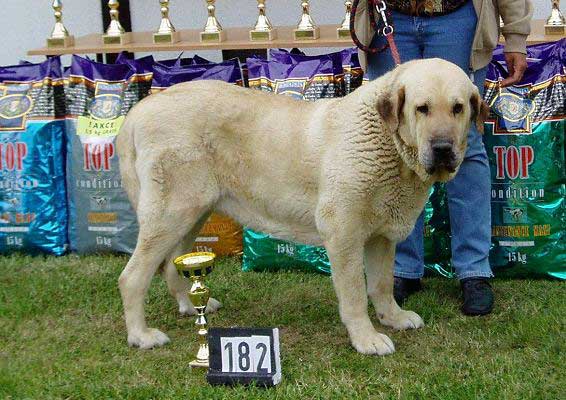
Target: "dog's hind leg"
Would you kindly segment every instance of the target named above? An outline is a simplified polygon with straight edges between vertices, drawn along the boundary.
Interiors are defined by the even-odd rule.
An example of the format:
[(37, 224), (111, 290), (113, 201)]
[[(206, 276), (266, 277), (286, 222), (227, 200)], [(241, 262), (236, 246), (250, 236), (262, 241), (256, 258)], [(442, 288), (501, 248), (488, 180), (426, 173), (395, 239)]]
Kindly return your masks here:
[[(169, 338), (159, 330), (147, 327), (144, 314), (144, 299), (153, 276), (160, 265), (164, 262), (179, 243), (192, 229), (201, 218), (210, 211), (216, 199), (216, 190), (211, 183), (210, 177), (204, 175), (206, 170), (201, 168), (202, 173), (194, 166), (179, 164), (173, 166), (176, 168), (165, 168), (173, 156), (165, 155), (158, 159), (145, 161), (145, 179), (140, 179), (140, 193), (138, 205), (139, 236), (135, 250), (119, 279), (119, 284), (123, 302), (129, 345), (144, 348), (150, 348), (168, 343)], [(186, 177), (191, 177), (191, 181), (187, 182)]]
[[(179, 307), (179, 313), (182, 315), (195, 315), (196, 311), (189, 299), (187, 294), (189, 289), (188, 280), (181, 276), (177, 271), (173, 261), (180, 256), (191, 251), (195, 240), (198, 234), (210, 214), (205, 214), (200, 220), (177, 246), (168, 258), (164, 267), (163, 276), (167, 283), (169, 291), (173, 297), (177, 300)], [(220, 302), (213, 298), (210, 298), (206, 309), (207, 314), (217, 311), (222, 306)]]
[(375, 310), (381, 324), (398, 330), (419, 328), (424, 326), (424, 323), (420, 316), (414, 312), (401, 309), (396, 302), (393, 295), (393, 288), (394, 278), (393, 273), (395, 253), (395, 243), (383, 237), (374, 237), (367, 241), (365, 245), (365, 264), (367, 280), (367, 288), (368, 294), (374, 305)]

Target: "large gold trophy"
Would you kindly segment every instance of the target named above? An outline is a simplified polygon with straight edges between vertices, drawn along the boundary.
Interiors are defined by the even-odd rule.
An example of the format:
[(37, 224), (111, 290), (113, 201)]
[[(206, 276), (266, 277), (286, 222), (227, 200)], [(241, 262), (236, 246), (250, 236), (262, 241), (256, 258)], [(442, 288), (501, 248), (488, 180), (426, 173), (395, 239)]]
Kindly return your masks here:
[(346, 7), (346, 12), (342, 22), (340, 26), (337, 30), (337, 35), (339, 39), (349, 39), (351, 38), (350, 29), (350, 22), (352, 5), (352, 1), (348, 0), (344, 2), (345, 9)]
[(315, 24), (310, 14), (309, 9), (309, 0), (301, 0), (302, 14), (301, 19), (296, 29), (294, 29), (294, 40), (313, 40), (319, 38), (319, 28)]
[(126, 32), (119, 20), (119, 0), (108, 0), (108, 6), (110, 10), (110, 18), (111, 20), (108, 28), (103, 36), (103, 43), (106, 45), (112, 45), (117, 44), (121, 45), (126, 44), (131, 42), (131, 32)]
[(265, 9), (266, 9), (266, 0), (257, 0), (258, 6), (257, 6), (259, 13), (257, 21), (254, 27), (250, 32), (250, 41), (267, 41), (272, 40), (276, 38), (276, 31), (273, 27), (268, 17), (267, 17)]
[(178, 257), (173, 261), (179, 273), (192, 280), (192, 285), (189, 291), (189, 298), (197, 311), (196, 323), (199, 341), (199, 348), (195, 359), (188, 364), (194, 368), (209, 368), (208, 325), (205, 313), (207, 304), (210, 297), (210, 289), (204, 284), (204, 278), (212, 272), (214, 266), (215, 254), (207, 252), (199, 252), (195, 253), (191, 253)]
[(160, 5), (161, 17), (161, 22), (158, 30), (153, 35), (153, 43), (177, 43), (180, 39), (179, 32), (177, 32), (169, 17), (169, 0), (159, 0)]
[(566, 32), (566, 21), (564, 16), (560, 10), (560, 0), (552, 0), (552, 7), (551, 14), (547, 20), (545, 26), (545, 33), (548, 35), (564, 35)]
[(221, 42), (225, 40), (225, 32), (219, 22), (215, 15), (215, 0), (206, 0), (207, 4), (208, 17), (204, 30), (200, 34), (200, 38), (201, 42)]
[(47, 40), (47, 47), (51, 48), (58, 47), (69, 47), (74, 45), (74, 36), (70, 35), (63, 23), (63, 16), (62, 12), (63, 6), (62, 1), (58, 0), (53, 0), (52, 7), (54, 11), (55, 24), (50, 37)]

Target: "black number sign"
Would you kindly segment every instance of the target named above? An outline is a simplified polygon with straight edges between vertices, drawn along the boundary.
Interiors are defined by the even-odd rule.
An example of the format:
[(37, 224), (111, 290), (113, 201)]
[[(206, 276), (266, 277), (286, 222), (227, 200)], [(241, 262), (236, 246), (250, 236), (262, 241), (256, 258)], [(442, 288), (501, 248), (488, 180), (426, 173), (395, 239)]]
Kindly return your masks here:
[(207, 377), (208, 382), (212, 384), (247, 384), (254, 382), (268, 386), (276, 385), (281, 379), (281, 373), (279, 347), (279, 332), (277, 328), (211, 328), (209, 332), (210, 365)]

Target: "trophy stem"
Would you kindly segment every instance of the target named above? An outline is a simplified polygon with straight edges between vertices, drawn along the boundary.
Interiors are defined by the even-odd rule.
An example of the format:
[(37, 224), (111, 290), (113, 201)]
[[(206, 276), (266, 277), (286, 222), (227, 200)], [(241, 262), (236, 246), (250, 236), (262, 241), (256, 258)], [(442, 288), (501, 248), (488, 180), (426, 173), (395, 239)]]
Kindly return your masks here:
[(266, 14), (266, 6), (265, 4), (266, 0), (257, 0), (258, 4), (257, 8), (259, 13), (258, 18), (254, 27), (250, 32), (250, 41), (266, 41), (273, 40), (276, 36), (276, 32), (271, 22)]
[(55, 24), (50, 37), (47, 40), (47, 47), (66, 47), (74, 45), (74, 37), (70, 35), (67, 29), (63, 23), (63, 15), (62, 11), (63, 7), (62, 1), (58, 0), (53, 0), (52, 7), (54, 11)]
[(337, 34), (339, 39), (350, 39), (351, 36), (350, 31), (350, 24), (352, 5), (352, 1), (348, 0), (344, 2), (345, 9), (346, 7), (346, 12), (344, 17), (340, 26), (337, 30)]
[(302, 10), (302, 14), (301, 19), (297, 27), (294, 31), (294, 36), (295, 40), (307, 40), (318, 39), (319, 35), (319, 28), (315, 24), (310, 14), (309, 9), (310, 8), (308, 0), (302, 0), (301, 3)]
[(225, 38), (225, 34), (223, 30), (221, 25), (215, 15), (215, 0), (206, 0), (207, 4), (208, 17), (203, 31), (200, 35), (201, 38), (201, 42), (222, 42)]
[(210, 296), (210, 292), (209, 288), (205, 286), (202, 276), (191, 277), (193, 283), (189, 293), (189, 298), (197, 311), (197, 316), (195, 324), (197, 326), (198, 340), (199, 346), (195, 360), (191, 361), (189, 365), (194, 368), (209, 368), (208, 328), (208, 322), (205, 315), (206, 308)]
[(564, 16), (560, 10), (560, 0), (552, 0), (552, 5), (551, 14), (546, 21), (545, 28), (545, 33), (549, 35), (563, 35), (566, 31), (566, 20)]
[(180, 41), (179, 35), (171, 21), (169, 17), (169, 0), (160, 0), (161, 22), (158, 30), (153, 35), (153, 39), (154, 43), (174, 43)]
[(131, 42), (131, 33), (125, 31), (119, 20), (119, 0), (109, 0), (108, 3), (110, 18), (111, 20), (104, 36), (103, 34), (103, 40), (104, 44), (125, 44)]

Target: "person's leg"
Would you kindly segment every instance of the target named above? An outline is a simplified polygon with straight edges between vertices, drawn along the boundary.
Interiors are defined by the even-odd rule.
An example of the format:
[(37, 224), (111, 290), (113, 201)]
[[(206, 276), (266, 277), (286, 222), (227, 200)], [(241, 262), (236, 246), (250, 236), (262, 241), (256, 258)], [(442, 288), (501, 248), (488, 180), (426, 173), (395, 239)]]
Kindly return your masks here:
[[(423, 216), (421, 215), (416, 224), (415, 228), (406, 241), (398, 244), (396, 248), (396, 253), (394, 275), (399, 278), (418, 279), (422, 277), (424, 272), (423, 237)], [(394, 38), (399, 51), (402, 62), (423, 58), (423, 49), (417, 19), (411, 16), (393, 12), (392, 17), (395, 31)], [(394, 68), (395, 66), (390, 50), (387, 49), (381, 53), (368, 55), (368, 68), (367, 75), (370, 80), (375, 79)], [(384, 36), (376, 35), (372, 42), (372, 47), (381, 47), (387, 42)], [(396, 280), (396, 299), (400, 304), (405, 295), (399, 296), (399, 280)]]
[[(488, 158), (481, 136), (474, 124), (468, 136), (468, 146), (465, 158), (456, 177), (447, 184), (447, 190), (452, 236), (452, 263), (457, 275), (460, 280), (473, 277), (491, 277), (492, 274), (488, 259), (491, 240), (490, 173)], [(486, 70), (475, 71), (475, 82), (482, 92)]]
[[(485, 279), (492, 276), (488, 258), (491, 240), (490, 173), (487, 155), (481, 137), (473, 123), (468, 136), (468, 146), (466, 154), (458, 173), (454, 179), (447, 183), (447, 192), (451, 226), (452, 263), (458, 277), (462, 283), (464, 302), (462, 310), (465, 314), (476, 315), (489, 313), (493, 305), (493, 294), (491, 288)], [(460, 9), (447, 16), (431, 18), (425, 21), (425, 41), (424, 58), (438, 57), (453, 62), (462, 68), (465, 72), (469, 72), (469, 60), (477, 19), (471, 0)], [(486, 68), (474, 72), (471, 76), (482, 95)]]
[[(491, 219), (490, 204), (490, 174), (487, 156), (481, 137), (473, 123), (468, 136), (468, 148), (463, 162), (456, 177), (447, 184), (447, 190), (452, 236), (452, 262), (459, 279), (474, 277), (491, 277), (491, 271), (487, 260), (490, 244), (490, 223)], [(424, 58), (438, 57), (453, 62), (469, 74), (469, 60), (477, 19), (471, 0), (466, 5), (449, 15), (425, 19), (425, 39)], [(482, 94), (485, 79), (486, 69), (473, 72), (474, 82)]]

